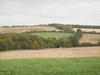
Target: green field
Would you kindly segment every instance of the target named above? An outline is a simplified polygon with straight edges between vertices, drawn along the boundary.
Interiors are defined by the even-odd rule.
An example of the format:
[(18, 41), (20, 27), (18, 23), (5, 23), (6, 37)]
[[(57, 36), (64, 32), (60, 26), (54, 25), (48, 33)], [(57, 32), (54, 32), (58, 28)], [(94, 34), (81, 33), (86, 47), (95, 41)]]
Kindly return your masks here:
[(33, 35), (37, 35), (45, 38), (49, 38), (53, 37), (57, 39), (64, 37), (68, 37), (76, 35), (73, 33), (32, 33)]
[(0, 75), (100, 75), (100, 57), (89, 57), (87, 58), (41, 58), (25, 59), (20, 59), (4, 60), (0, 60)]
[(89, 40), (94, 41), (100, 41), (100, 38), (92, 38)]

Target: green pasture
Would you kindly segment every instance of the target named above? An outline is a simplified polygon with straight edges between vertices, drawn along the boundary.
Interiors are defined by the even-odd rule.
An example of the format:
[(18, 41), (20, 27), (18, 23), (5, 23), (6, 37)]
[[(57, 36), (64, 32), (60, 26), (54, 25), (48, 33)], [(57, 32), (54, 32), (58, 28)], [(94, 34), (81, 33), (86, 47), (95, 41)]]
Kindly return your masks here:
[(100, 41), (100, 38), (92, 38), (89, 40), (94, 41)]
[(100, 75), (100, 57), (89, 57), (87, 58), (41, 58), (25, 59), (16, 59), (4, 60), (0, 60), (0, 75)]
[(31, 34), (36, 35), (46, 38), (53, 38), (53, 37), (57, 39), (64, 37), (68, 37), (76, 35), (73, 33), (33, 33)]

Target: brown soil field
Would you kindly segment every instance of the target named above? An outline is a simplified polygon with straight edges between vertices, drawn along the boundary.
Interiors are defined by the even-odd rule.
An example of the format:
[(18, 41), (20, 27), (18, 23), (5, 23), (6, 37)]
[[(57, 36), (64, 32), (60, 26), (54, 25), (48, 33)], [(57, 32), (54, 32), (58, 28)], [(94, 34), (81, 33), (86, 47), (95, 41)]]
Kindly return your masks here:
[(98, 42), (100, 39), (100, 34), (83, 34), (82, 38), (78, 41), (81, 43), (86, 43), (84, 42), (94, 43), (92, 44), (98, 43)]
[(58, 31), (62, 31), (62, 30), (54, 28), (55, 27), (45, 27), (35, 26), (37, 27), (33, 26), (35, 27), (10, 27), (4, 28), (0, 28), (0, 33), (20, 33), (28, 31), (36, 31), (34, 30), (41, 31), (54, 31), (52, 30)]
[(80, 29), (85, 32), (89, 32), (94, 31), (99, 33), (100, 31), (100, 29), (93, 29), (81, 28), (73, 28), (73, 30), (77, 31), (77, 29)]
[(20, 50), (6, 51), (0, 52), (0, 59), (16, 59), (31, 58), (62, 58), (77, 57), (100, 57), (100, 46), (98, 47), (81, 47), (67, 48), (56, 48), (50, 49), (36, 50)]

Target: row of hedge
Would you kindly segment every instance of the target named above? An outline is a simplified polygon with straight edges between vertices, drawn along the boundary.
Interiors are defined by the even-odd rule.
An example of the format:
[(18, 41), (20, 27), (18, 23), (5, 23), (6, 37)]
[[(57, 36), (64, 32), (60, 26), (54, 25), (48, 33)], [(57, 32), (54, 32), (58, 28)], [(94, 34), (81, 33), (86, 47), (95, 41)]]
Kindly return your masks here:
[(29, 50), (30, 49), (34, 50), (39, 49), (50, 48), (54, 48), (65, 47), (63, 48), (67, 47), (71, 47), (86, 46), (95, 46), (99, 45), (100, 47), (100, 42), (96, 43), (98, 44), (84, 43), (80, 44), (79, 41), (80, 38), (82, 37), (83, 33), (80, 29), (78, 29), (75, 35), (76, 36), (72, 36), (68, 38), (64, 37), (59, 39), (58, 40), (54, 38), (50, 38), (46, 39), (45, 38), (34, 35), (29, 34), (25, 33), (16, 33), (10, 34), (12, 33), (8, 34), (0, 34), (0, 51), (13, 50), (21, 50), (25, 49)]

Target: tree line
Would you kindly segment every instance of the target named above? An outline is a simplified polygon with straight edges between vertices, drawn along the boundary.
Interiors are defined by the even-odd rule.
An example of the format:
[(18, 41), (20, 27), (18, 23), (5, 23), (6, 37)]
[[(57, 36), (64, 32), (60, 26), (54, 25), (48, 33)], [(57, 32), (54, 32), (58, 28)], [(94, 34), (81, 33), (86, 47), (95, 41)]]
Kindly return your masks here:
[(100, 29), (100, 26), (98, 25), (99, 26), (95, 25), (84, 25), (72, 24), (64, 24), (52, 23), (53, 24), (48, 24), (48, 26), (56, 27), (60, 25), (71, 26), (74, 28), (83, 28), (96, 29)]
[(100, 29), (100, 26), (92, 25), (73, 25), (67, 24), (67, 26), (72, 26), (74, 28), (83, 28), (96, 29)]
[[(52, 24), (48, 24), (48, 26), (54, 27), (58, 29), (64, 30), (64, 32), (69, 32), (74, 33), (76, 32), (72, 29), (75, 28), (80, 28), (78, 29), (83, 28), (96, 29), (100, 29), (100, 26), (87, 25), (79, 25), (67, 24), (59, 24), (56, 23)], [(93, 31), (88, 32), (84, 31), (83, 30), (84, 35), (85, 33), (88, 34), (100, 34), (99, 32)]]
[[(29, 34), (25, 33), (14, 33), (4, 34), (0, 34), (0, 51), (15, 50), (21, 50), (25, 49), (26, 50), (30, 49), (34, 50), (38, 49), (51, 48), (67, 47), (72, 47), (83, 46), (88, 45), (86, 44), (79, 44), (79, 40), (81, 37), (83, 33), (82, 32), (80, 29), (78, 29), (75, 35), (76, 36), (72, 36), (68, 38), (65, 37), (61, 38), (58, 40), (54, 38), (50, 38), (46, 39), (45, 38), (34, 35)], [(97, 44), (100, 45), (100, 43)], [(87, 44), (89, 45), (91, 45), (91, 44)]]
[(46, 24), (34, 25), (15, 25), (9, 26), (5, 25), (1, 27), (30, 27), (39, 26), (48, 27), (46, 26), (56, 27), (60, 25), (71, 26), (74, 28), (83, 28), (96, 29), (100, 29), (100, 25), (85, 25), (73, 24), (62, 24), (56, 23), (52, 23), (50, 24)]
[(63, 24), (48, 24), (48, 26), (54, 27), (58, 29), (64, 30), (64, 32), (69, 32), (74, 33), (73, 28), (72, 26), (68, 26)]

